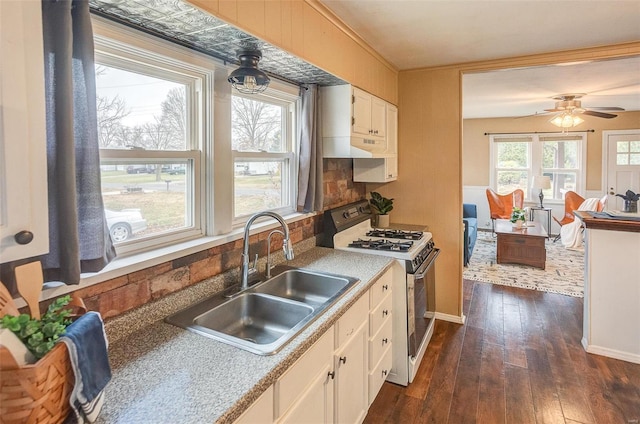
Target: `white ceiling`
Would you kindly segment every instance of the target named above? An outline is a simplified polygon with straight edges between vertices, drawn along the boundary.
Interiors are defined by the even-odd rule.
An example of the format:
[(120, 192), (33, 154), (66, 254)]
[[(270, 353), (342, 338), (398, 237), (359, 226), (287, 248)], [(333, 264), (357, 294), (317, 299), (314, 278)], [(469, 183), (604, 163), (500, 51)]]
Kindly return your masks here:
[[(400, 70), (503, 58), (636, 41), (640, 41), (640, 0), (617, 1), (613, 0), (560, 0), (553, 1), (509, 0), (495, 1), (473, 0), (462, 1), (454, 0), (320, 0), (366, 41), (374, 49)], [(565, 93), (587, 93), (582, 99), (583, 107), (595, 106), (606, 107), (617, 106), (629, 110), (640, 110), (640, 57), (627, 59), (511, 70), (465, 75), (463, 88), (464, 118), (475, 118), (530, 115), (554, 107), (553, 96)]]

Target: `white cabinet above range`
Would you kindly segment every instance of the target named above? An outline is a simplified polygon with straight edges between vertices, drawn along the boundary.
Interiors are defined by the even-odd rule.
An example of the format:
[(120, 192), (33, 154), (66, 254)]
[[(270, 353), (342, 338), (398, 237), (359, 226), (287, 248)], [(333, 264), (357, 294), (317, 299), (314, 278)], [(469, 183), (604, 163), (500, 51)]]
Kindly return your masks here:
[[(389, 106), (396, 108), (387, 102), (351, 85), (342, 85), (338, 86), (320, 87), (321, 99), (322, 133), (324, 153), (324, 157), (343, 158), (381, 158), (396, 157), (395, 146), (390, 150), (388, 143), (388, 133), (389, 121), (388, 111)], [(393, 126), (397, 126), (397, 113), (391, 116), (396, 120)]]

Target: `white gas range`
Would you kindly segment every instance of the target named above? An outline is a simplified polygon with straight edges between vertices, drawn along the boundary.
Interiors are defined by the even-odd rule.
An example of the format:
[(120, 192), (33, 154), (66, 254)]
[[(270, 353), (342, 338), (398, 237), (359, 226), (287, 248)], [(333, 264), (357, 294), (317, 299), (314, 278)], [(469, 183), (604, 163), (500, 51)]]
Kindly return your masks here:
[(387, 381), (406, 386), (413, 381), (432, 334), (435, 320), (435, 260), (439, 253), (439, 249), (435, 248), (431, 233), (424, 231), (415, 231), (415, 226), (396, 226), (392, 229), (384, 229), (372, 228), (370, 223), (372, 215), (368, 201), (365, 200), (326, 211), (324, 217), (324, 228), (322, 245), (341, 250), (391, 257), (397, 259), (398, 269), (403, 270), (394, 274), (393, 295), (393, 365)]

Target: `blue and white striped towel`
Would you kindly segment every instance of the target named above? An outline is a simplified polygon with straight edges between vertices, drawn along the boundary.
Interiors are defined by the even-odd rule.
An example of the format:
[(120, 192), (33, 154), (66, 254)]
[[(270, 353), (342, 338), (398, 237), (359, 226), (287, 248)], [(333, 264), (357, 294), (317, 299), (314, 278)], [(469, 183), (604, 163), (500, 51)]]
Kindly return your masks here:
[(87, 312), (66, 328), (65, 334), (59, 340), (67, 345), (72, 365), (75, 375), (75, 384), (70, 399), (71, 407), (75, 413), (78, 423), (95, 422), (100, 412), (104, 398), (104, 389), (111, 378), (111, 370), (108, 357), (108, 343), (104, 329), (104, 325), (99, 312)]

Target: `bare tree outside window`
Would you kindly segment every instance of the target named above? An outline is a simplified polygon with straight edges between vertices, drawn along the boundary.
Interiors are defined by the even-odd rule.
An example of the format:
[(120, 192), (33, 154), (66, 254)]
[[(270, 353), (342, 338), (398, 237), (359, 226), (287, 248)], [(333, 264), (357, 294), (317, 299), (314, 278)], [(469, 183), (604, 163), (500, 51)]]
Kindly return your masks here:
[(257, 101), (238, 96), (234, 96), (232, 102), (232, 149), (240, 151), (256, 151), (279, 152), (283, 150), (282, 141), (282, 107), (259, 101)]

